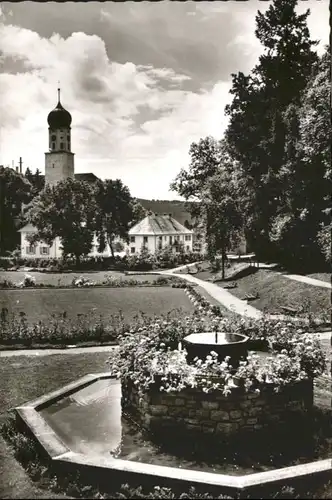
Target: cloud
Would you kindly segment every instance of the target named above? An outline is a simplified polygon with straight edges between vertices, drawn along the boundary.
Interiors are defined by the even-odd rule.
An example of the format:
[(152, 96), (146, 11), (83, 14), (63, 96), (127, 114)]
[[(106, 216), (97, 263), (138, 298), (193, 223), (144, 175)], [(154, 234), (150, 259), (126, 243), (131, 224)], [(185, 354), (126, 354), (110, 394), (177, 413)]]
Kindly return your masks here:
[[(176, 2), (106, 3), (90, 2), (80, 5), (80, 9), (71, 1), (60, 6), (53, 2), (38, 4), (24, 2), (17, 4), (1, 2), (0, 48), (2, 69), (0, 76), (1, 152), (0, 163), (11, 164), (12, 160), (21, 155), (26, 166), (43, 170), (44, 154), (48, 146), (47, 114), (55, 106), (57, 82), (61, 81), (62, 103), (72, 114), (72, 144), (77, 172), (91, 171), (103, 178), (121, 178), (135, 196), (159, 198), (176, 197), (168, 193), (169, 183), (189, 161), (188, 152), (190, 143), (208, 135), (220, 138), (226, 126), (224, 107), (229, 101), (230, 73), (239, 71), (248, 72), (255, 63), (261, 50), (254, 36), (255, 15), (258, 8), (264, 11), (268, 4), (252, 0), (248, 2)], [(313, 7), (309, 22), (313, 36), (328, 40), (327, 29), (322, 3), (307, 0), (299, 8)]]
[[(47, 114), (55, 106), (57, 81), (61, 81), (62, 103), (73, 114), (72, 143), (76, 158), (76, 172), (92, 170), (102, 177), (122, 177), (135, 195), (147, 196), (147, 183), (143, 179), (147, 174), (162, 196), (167, 196), (169, 183), (181, 167), (186, 165), (188, 150), (191, 142), (207, 134), (222, 134), (223, 109), (228, 91), (228, 84), (216, 84), (211, 91), (192, 92), (184, 89), (182, 85), (191, 78), (166, 67), (157, 68), (150, 65), (139, 65), (129, 62), (123, 64), (109, 60), (104, 41), (98, 36), (77, 32), (65, 39), (54, 33), (48, 40), (29, 30), (10, 25), (3, 25), (0, 29), (1, 49), (8, 61), (19, 62), (22, 70), (18, 73), (4, 73), (0, 75), (0, 89), (5, 97), (0, 104), (3, 163), (11, 163), (13, 153), (23, 156), (26, 165), (43, 170), (43, 153), (47, 147)], [(138, 176), (139, 183), (132, 183), (136, 176), (136, 171), (141, 172)], [(166, 179), (161, 185), (160, 178)]]

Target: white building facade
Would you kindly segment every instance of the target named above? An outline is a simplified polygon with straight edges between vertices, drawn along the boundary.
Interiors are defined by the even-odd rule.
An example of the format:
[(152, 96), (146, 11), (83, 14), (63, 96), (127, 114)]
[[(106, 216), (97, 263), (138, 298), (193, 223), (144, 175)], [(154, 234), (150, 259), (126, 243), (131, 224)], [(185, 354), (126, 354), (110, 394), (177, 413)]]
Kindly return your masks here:
[[(23, 258), (32, 259), (36, 258), (41, 259), (61, 259), (63, 254), (61, 240), (58, 236), (57, 236), (50, 247), (46, 243), (38, 242), (33, 245), (29, 244), (28, 237), (37, 231), (31, 224), (28, 224), (20, 230), (21, 236), (21, 257)], [(104, 256), (106, 257), (111, 255), (111, 251), (108, 244), (107, 244), (104, 252), (98, 252), (98, 242), (96, 236), (94, 236), (91, 251), (88, 255), (90, 257)]]
[(130, 229), (129, 234), (129, 243), (126, 247), (126, 252), (131, 255), (140, 253), (143, 247), (152, 254), (167, 247), (172, 249), (175, 253), (180, 251), (189, 252), (193, 251), (193, 232), (182, 225), (169, 215), (150, 214)]

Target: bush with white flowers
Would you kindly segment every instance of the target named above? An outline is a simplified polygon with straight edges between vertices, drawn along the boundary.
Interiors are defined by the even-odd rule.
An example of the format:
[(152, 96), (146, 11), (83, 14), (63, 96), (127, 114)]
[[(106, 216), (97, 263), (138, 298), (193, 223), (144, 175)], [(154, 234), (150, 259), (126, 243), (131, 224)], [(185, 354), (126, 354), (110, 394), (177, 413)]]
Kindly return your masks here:
[[(213, 350), (204, 360), (196, 358), (189, 364), (186, 358), (187, 354), (179, 343), (188, 334), (201, 331), (226, 331), (229, 320), (216, 318), (209, 320), (209, 329), (207, 329), (207, 321), (193, 316), (184, 322), (179, 319), (156, 321), (137, 329), (135, 328), (119, 337), (119, 348), (108, 360), (111, 372), (121, 379), (125, 385), (129, 382), (135, 385), (139, 393), (143, 394), (154, 384), (162, 391), (170, 392), (180, 391), (186, 388), (199, 388), (204, 392), (221, 391), (226, 395), (237, 385), (233, 382), (241, 380), (246, 390), (259, 390), (260, 385), (271, 384), (276, 392), (285, 385), (321, 375), (326, 367), (326, 359), (318, 341), (308, 334), (294, 330), (292, 326), (283, 326), (275, 329), (270, 345), (271, 356), (261, 357), (253, 353), (235, 369), (229, 363), (229, 357), (221, 361)], [(259, 320), (255, 330), (258, 337), (261, 328), (266, 326)]]
[(25, 274), (24, 279), (18, 285), (19, 288), (23, 288), (34, 287), (36, 284), (36, 278), (33, 276), (29, 274)]

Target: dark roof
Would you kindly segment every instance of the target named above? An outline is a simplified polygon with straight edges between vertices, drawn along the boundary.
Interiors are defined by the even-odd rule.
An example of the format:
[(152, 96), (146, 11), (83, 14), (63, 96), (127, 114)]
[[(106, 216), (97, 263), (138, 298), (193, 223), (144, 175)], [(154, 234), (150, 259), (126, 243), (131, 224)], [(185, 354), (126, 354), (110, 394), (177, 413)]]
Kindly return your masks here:
[(72, 120), (71, 114), (65, 109), (64, 109), (59, 100), (59, 101), (55, 109), (50, 112), (47, 119), (50, 128), (53, 130), (64, 128), (69, 128), (71, 124)]
[[(75, 178), (75, 180), (81, 181), (85, 181), (91, 183), (92, 183), (96, 182), (99, 178), (94, 174), (90, 172), (91, 173), (78, 173), (74, 174)], [(45, 175), (40, 175), (40, 178), (45, 179)]]
[(79, 173), (75, 174), (75, 180), (90, 182), (92, 183), (97, 181), (99, 178), (94, 174), (90, 172), (91, 173)]

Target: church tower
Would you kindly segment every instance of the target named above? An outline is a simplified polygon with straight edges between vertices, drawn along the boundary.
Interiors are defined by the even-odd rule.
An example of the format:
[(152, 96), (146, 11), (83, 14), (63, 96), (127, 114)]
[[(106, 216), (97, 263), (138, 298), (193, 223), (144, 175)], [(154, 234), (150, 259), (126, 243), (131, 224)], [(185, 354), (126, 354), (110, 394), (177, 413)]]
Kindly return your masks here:
[(58, 103), (55, 109), (49, 113), (48, 117), (49, 133), (49, 152), (45, 153), (45, 185), (53, 186), (56, 183), (69, 177), (74, 178), (74, 153), (71, 152), (71, 126), (72, 118), (69, 112), (62, 107), (60, 100), (60, 89), (58, 89)]

